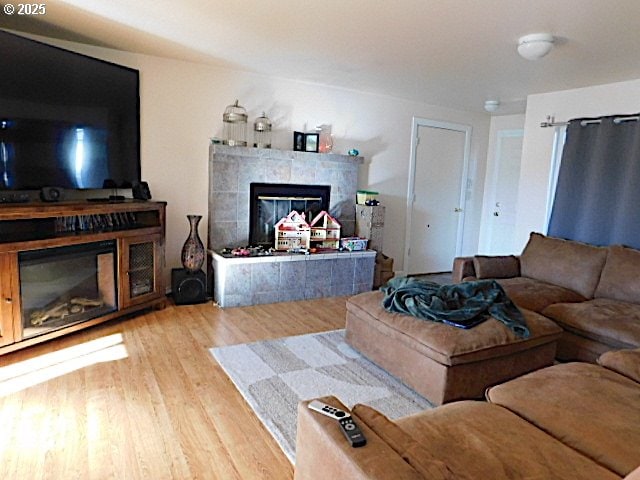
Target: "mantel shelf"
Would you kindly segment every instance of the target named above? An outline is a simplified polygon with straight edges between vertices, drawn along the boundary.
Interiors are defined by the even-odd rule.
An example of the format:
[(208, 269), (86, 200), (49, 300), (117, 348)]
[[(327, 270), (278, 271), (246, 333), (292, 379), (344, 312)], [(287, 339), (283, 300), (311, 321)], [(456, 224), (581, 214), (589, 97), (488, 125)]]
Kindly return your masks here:
[(221, 155), (236, 156), (268, 160), (318, 160), (322, 161), (350, 163), (359, 165), (365, 162), (363, 156), (355, 156), (333, 153), (322, 153), (286, 150), (231, 146), (219, 144), (212, 144), (212, 152), (216, 155)]

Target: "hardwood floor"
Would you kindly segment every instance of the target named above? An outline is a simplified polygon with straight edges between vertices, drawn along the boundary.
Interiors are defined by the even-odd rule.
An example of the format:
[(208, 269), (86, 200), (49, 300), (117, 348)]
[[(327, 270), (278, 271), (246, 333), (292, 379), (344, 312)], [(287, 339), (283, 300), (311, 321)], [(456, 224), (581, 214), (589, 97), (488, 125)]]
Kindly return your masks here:
[(104, 324), (24, 350), (0, 356), (0, 478), (21, 480), (34, 479), (205, 479), (291, 479), (294, 468), (207, 350), (211, 347), (344, 328), (345, 297), (339, 297), (222, 310), (211, 303), (178, 307), (171, 304), (166, 309)]

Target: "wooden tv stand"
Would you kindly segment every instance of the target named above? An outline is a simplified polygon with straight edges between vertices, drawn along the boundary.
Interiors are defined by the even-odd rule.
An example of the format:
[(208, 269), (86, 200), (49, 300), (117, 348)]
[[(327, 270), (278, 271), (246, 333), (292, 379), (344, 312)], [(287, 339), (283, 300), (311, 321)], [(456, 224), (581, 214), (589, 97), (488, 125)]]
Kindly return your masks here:
[[(139, 310), (151, 307), (163, 307), (166, 301), (163, 270), (165, 262), (165, 202), (152, 202), (133, 200), (111, 202), (105, 200), (47, 203), (0, 204), (0, 355), (79, 330)], [(33, 311), (29, 316), (26, 305), (23, 312), (21, 285), (21, 260), (29, 256), (47, 255), (47, 249), (70, 247), (66, 249), (51, 250), (54, 264), (56, 261), (56, 252), (81, 250), (87, 246), (107, 244), (113, 251), (107, 254), (97, 255), (94, 283), (107, 285), (109, 290), (101, 300), (110, 305), (109, 312), (102, 314), (97, 310), (85, 318), (71, 315), (86, 307), (73, 305), (77, 309), (61, 312), (51, 305), (42, 306), (43, 310), (52, 313), (36, 318)], [(71, 302), (83, 302), (75, 297)], [(69, 324), (64, 323), (65, 315)], [(87, 310), (96, 305), (88, 305)]]

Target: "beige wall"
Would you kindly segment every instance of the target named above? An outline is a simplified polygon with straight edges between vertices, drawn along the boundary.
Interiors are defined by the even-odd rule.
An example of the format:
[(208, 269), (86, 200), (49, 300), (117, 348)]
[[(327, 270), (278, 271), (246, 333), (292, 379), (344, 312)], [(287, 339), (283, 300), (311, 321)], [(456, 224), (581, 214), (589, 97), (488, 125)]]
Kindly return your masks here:
[(634, 113), (640, 112), (640, 80), (624, 82), (528, 96), (527, 104), (520, 185), (518, 206), (517, 243), (524, 247), (531, 231), (542, 232), (545, 228), (547, 213), (547, 201), (554, 132), (554, 128), (541, 128), (540, 123), (546, 120), (547, 115), (554, 116), (556, 121), (566, 121), (575, 118)]
[(360, 170), (359, 187), (380, 191), (380, 201), (387, 206), (385, 234), (385, 253), (395, 259), (395, 270), (402, 270), (404, 248), (406, 200), (412, 116), (465, 124), (473, 126), (470, 166), (472, 178), (480, 178), (480, 182), (472, 181), (463, 249), (467, 253), (474, 253), (477, 247), (489, 123), (489, 115), (452, 110), (383, 96), (292, 81), (210, 66), (61, 42), (54, 42), (67, 48), (139, 69), (141, 73), (142, 176), (149, 184), (154, 199), (167, 201), (167, 269), (180, 266), (180, 250), (189, 229), (185, 214), (200, 214), (204, 216), (200, 229), (201, 238), (206, 239), (208, 155), (209, 137), (222, 135), (222, 114), (227, 106), (237, 99), (248, 111), (250, 124), (264, 110), (274, 123), (273, 148), (292, 149), (292, 130), (312, 129), (320, 123), (332, 124), (336, 152), (343, 153), (356, 147), (367, 160)]

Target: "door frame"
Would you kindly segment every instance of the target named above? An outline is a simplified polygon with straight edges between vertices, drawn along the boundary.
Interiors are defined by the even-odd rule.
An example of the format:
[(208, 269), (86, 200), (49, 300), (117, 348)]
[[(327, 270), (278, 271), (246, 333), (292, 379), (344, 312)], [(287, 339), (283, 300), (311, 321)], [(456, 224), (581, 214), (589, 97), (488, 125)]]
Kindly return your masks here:
[(406, 214), (406, 223), (404, 257), (403, 267), (404, 273), (408, 271), (410, 247), (411, 247), (412, 213), (415, 195), (416, 154), (419, 141), (418, 132), (420, 127), (427, 127), (439, 129), (450, 130), (460, 132), (465, 134), (465, 139), (463, 165), (462, 175), (460, 185), (459, 203), (461, 210), (458, 220), (455, 255), (460, 256), (462, 249), (464, 224), (466, 205), (465, 205), (467, 190), (469, 186), (469, 162), (472, 127), (468, 125), (440, 121), (427, 119), (413, 116), (412, 120), (411, 141), (411, 152), (409, 165), (407, 195)]

